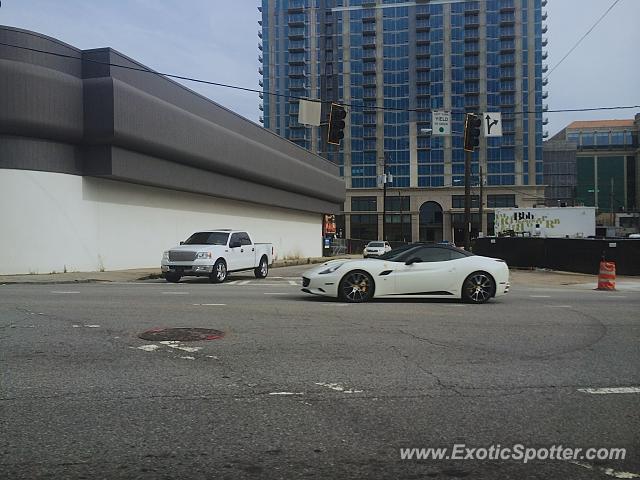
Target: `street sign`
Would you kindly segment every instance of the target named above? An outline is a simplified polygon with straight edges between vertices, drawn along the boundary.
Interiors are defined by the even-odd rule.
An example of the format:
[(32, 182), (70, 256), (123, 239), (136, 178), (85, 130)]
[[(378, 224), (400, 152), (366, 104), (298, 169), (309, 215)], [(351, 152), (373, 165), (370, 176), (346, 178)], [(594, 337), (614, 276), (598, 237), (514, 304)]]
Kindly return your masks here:
[(502, 129), (501, 112), (484, 112), (482, 115), (483, 125), (484, 137), (502, 137)]
[(450, 112), (442, 111), (432, 111), (432, 136), (442, 136), (451, 134), (451, 119)]

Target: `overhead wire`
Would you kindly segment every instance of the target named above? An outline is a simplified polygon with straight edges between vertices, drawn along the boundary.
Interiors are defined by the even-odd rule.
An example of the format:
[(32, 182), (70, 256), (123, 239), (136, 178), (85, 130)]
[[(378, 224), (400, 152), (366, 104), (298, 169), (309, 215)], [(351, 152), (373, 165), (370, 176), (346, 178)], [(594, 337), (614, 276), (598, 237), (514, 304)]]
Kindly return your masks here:
[[(345, 103), (326, 101), (288, 94), (273, 92), (218, 82), (182, 75), (157, 71), (146, 68), (132, 66), (81, 57), (3, 42), (0, 42), (1, 46), (20, 49), (43, 54), (106, 66), (141, 72), (158, 76), (242, 91), (299, 100), (304, 100), (317, 103), (340, 103), (340, 105), (354, 109), (428, 113), (434, 111), (431, 109), (415, 108), (411, 109), (380, 106), (366, 106), (362, 104)], [(504, 115), (522, 115), (544, 113), (582, 112), (597, 111), (632, 109), (640, 108), (640, 104), (636, 105), (628, 105), (589, 107), (525, 111), (511, 112), (505, 110)], [(451, 115), (463, 115), (467, 113), (466, 109), (451, 110)]]

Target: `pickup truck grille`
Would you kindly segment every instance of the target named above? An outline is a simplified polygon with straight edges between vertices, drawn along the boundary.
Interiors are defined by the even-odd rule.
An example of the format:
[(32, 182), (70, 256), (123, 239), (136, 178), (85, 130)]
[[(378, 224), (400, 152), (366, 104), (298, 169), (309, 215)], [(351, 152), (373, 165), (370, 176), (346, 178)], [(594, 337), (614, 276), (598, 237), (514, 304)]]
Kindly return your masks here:
[(196, 256), (196, 252), (192, 251), (169, 251), (169, 261), (191, 261), (195, 260)]

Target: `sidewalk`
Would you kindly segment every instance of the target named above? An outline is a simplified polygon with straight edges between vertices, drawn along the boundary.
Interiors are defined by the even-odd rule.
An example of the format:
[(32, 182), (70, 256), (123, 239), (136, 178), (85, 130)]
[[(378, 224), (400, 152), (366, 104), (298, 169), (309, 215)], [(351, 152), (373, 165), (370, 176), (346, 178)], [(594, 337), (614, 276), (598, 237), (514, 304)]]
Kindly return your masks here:
[[(53, 284), (76, 283), (107, 282), (130, 282), (158, 278), (162, 276), (159, 268), (143, 268), (137, 269), (96, 272), (75, 272), (42, 274), (0, 275), (0, 284)], [(275, 262), (271, 268), (275, 268), (302, 265), (322, 263), (333, 259), (350, 258), (359, 258), (362, 256), (356, 255), (346, 255), (337, 257), (316, 257), (299, 259), (281, 260)]]

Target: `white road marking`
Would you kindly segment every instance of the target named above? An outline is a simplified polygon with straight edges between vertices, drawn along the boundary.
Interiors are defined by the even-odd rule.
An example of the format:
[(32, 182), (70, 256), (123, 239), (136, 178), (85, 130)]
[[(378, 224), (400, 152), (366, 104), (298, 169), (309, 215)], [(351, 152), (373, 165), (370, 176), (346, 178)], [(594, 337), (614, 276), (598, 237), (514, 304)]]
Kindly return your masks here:
[(180, 356), (182, 357), (178, 357), (182, 359), (195, 360), (195, 357), (189, 356)]
[(216, 356), (210, 355), (206, 355), (207, 358), (218, 359), (218, 357)]
[(226, 285), (234, 285), (238, 283), (238, 280), (236, 280), (232, 281), (226, 282)]
[(572, 308), (572, 306), (570, 305), (546, 305), (547, 307), (556, 308)]
[(78, 294), (81, 292), (77, 291), (51, 291), (52, 294)]
[(598, 470), (606, 475), (614, 478), (623, 479), (627, 479), (640, 478), (640, 474), (632, 473), (631, 472), (617, 471), (611, 468), (590, 465), (590, 464), (574, 461), (569, 462), (573, 464), (590, 470)]
[(321, 386), (340, 392), (348, 394), (355, 393), (361, 393), (364, 391), (360, 390), (346, 389), (347, 388), (338, 383), (324, 383), (320, 382), (320, 383), (316, 382), (315, 384)]
[(589, 388), (579, 389), (577, 390), (584, 393), (595, 394), (635, 394), (640, 393), (640, 387), (610, 387), (608, 388)]
[(149, 344), (147, 345), (143, 345), (135, 348), (145, 351), (150, 352), (152, 352), (160, 348), (158, 345), (153, 344)]
[(291, 285), (297, 286), (301, 284), (300, 283), (295, 281), (290, 280), (287, 282)]
[(549, 298), (552, 296), (548, 295), (529, 295), (530, 298)]
[(304, 395), (304, 392), (270, 392), (269, 395)]
[(241, 281), (237, 284), (240, 285), (246, 285), (250, 283), (250, 280), (244, 280), (246, 281)]
[(193, 306), (226, 306), (226, 304), (218, 303), (207, 303), (201, 304), (195, 303), (197, 304), (193, 304)]
[(264, 295), (289, 295), (289, 293), (279, 293), (268, 292), (264, 293)]
[(100, 325), (94, 324), (87, 324), (83, 326), (86, 326), (84, 327), (91, 328), (100, 328)]
[(162, 294), (171, 295), (187, 295), (190, 293), (188, 292), (162, 292)]
[(79, 328), (82, 326), (74, 324), (71, 326), (74, 328)]
[(202, 349), (202, 347), (190, 347), (184, 346), (178, 341), (159, 341), (160, 344), (168, 346), (168, 347), (188, 352), (193, 353), (198, 351)]
[(351, 304), (345, 303), (341, 303), (335, 302), (337, 303), (322, 303), (321, 306), (332, 306), (347, 307), (353, 305)]

